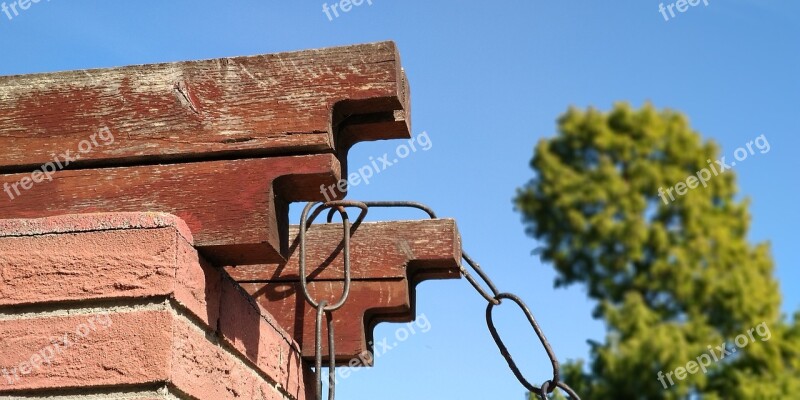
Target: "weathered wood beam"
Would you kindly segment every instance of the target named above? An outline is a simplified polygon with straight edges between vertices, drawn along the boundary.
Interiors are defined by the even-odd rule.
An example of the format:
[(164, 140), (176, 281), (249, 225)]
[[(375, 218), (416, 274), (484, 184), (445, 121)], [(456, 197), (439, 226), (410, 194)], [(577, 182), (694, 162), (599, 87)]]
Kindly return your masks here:
[(321, 186), (332, 186), (343, 176), (348, 148), (359, 141), (410, 137), (408, 86), (394, 42), (379, 43), (287, 53), (96, 70), (0, 77), (0, 184), (7, 193), (0, 193), (0, 213), (7, 218), (45, 217), (63, 213), (153, 211), (173, 213), (185, 219), (195, 233), (198, 246), (212, 262), (226, 264), (281, 262), (288, 248), (288, 202), (322, 200)]
[(379, 43), (277, 54), (32, 75), (0, 77), (0, 173), (28, 171), (52, 160), (54, 155), (68, 150), (77, 151), (79, 144), (103, 127), (108, 127), (115, 137), (114, 145), (96, 147), (69, 167), (137, 165), (166, 162), (335, 152), (344, 161), (349, 146), (359, 141), (410, 137), (410, 112), (408, 86), (394, 42)]
[[(19, 195), (12, 199), (5, 193), (0, 193), (0, 214), (5, 218), (27, 218), (99, 212), (128, 212), (147, 211), (171, 213), (182, 218), (193, 232), (196, 247), (211, 261), (219, 266), (240, 263), (273, 262), (283, 259), (288, 241), (281, 239), (288, 236), (288, 202), (321, 198), (318, 187), (338, 181), (340, 175), (338, 160), (331, 154), (302, 156), (201, 162), (147, 166), (59, 171), (54, 174), (51, 181), (46, 180), (33, 184), (27, 190), (18, 183), (31, 174), (0, 174), (0, 187), (16, 185)], [(12, 195), (18, 194), (12, 189)]]
[[(351, 235), (351, 277), (356, 280), (415, 278), (418, 274), (424, 275), (421, 280), (452, 277), (459, 274), (458, 270), (452, 271), (452, 260), (459, 260), (461, 255), (460, 238), (455, 222), (451, 219), (378, 222), (363, 222)], [(341, 255), (342, 225), (337, 223), (313, 225), (307, 232), (307, 272), (309, 279), (317, 281), (342, 280), (344, 265)], [(242, 265), (225, 268), (229, 274), (239, 282), (299, 281), (299, 230), (297, 225), (291, 225), (288, 236), (293, 239), (289, 249), (289, 256), (286, 261), (270, 265)], [(450, 254), (442, 250), (449, 249)]]
[[(460, 277), (461, 241), (454, 220), (433, 220), (365, 223), (357, 228), (351, 237), (351, 268), (352, 284), (350, 297), (344, 307), (334, 312), (336, 339), (336, 359), (338, 364), (346, 364), (352, 359), (372, 350), (372, 331), (379, 322), (395, 322), (412, 321), (415, 316), (415, 287), (421, 281), (433, 279), (455, 279)], [(294, 240), (287, 261), (279, 264), (226, 267), (227, 272), (244, 287), (302, 345), (304, 358), (310, 359), (314, 356), (315, 310), (306, 303), (299, 286), (298, 243)], [(319, 300), (336, 301), (342, 293), (343, 255), (339, 248), (342, 233), (341, 224), (314, 224), (307, 233), (307, 262), (310, 292)], [(296, 238), (297, 226), (292, 226), (290, 236)], [(322, 348), (327, 352), (327, 343)]]

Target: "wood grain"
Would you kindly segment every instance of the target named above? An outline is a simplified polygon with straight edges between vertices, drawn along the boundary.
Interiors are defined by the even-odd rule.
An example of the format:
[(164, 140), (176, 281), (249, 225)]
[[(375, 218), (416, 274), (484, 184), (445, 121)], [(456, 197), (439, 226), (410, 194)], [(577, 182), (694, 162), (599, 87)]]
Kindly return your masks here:
[[(454, 268), (453, 260), (459, 260), (461, 251), (459, 232), (453, 219), (438, 219), (434, 220), (375, 222), (362, 223), (351, 235), (351, 277), (356, 280), (410, 278), (414, 281), (419, 273), (421, 280), (453, 277), (459, 274), (456, 263)], [(314, 280), (341, 280), (343, 276), (344, 260), (341, 250), (342, 226), (338, 223), (326, 224), (315, 224), (307, 231), (307, 275)], [(299, 252), (298, 225), (292, 225), (289, 231), (291, 241), (286, 262), (268, 265), (244, 265), (225, 267), (226, 271), (238, 282), (299, 281)]]
[[(69, 150), (74, 154), (104, 127), (114, 139), (93, 146), (64, 169), (12, 197), (0, 192), (0, 214), (5, 218), (28, 218), (100, 212), (151, 211), (175, 214), (186, 222), (203, 257), (216, 265), (225, 267), (302, 346), (305, 359), (313, 358), (314, 312), (298, 292), (297, 227), (288, 226), (289, 202), (324, 200), (319, 187), (334, 185), (347, 171), (347, 150), (358, 141), (410, 138), (410, 92), (394, 42), (378, 43), (298, 52), (83, 71), (0, 77), (0, 186), (17, 184), (43, 165)], [(423, 280), (459, 278), (461, 239), (453, 220), (364, 223), (352, 235), (352, 292), (346, 306), (334, 313), (337, 343), (336, 362), (345, 363), (370, 351), (373, 327), (381, 321), (411, 321), (415, 315), (415, 286)], [(310, 291), (321, 298), (337, 298), (342, 288), (341, 226), (337, 224), (313, 225), (308, 235)]]
[[(402, 320), (409, 321), (413, 320), (413, 315), (408, 282), (403, 279), (398, 280), (358, 281), (352, 282), (350, 295), (346, 304), (340, 309), (334, 312), (335, 351), (337, 364), (346, 365), (350, 360), (372, 351), (372, 345), (367, 338), (372, 336), (372, 328), (379, 322), (386, 320), (398, 322)], [(268, 311), (283, 328), (293, 336), (300, 346), (303, 358), (310, 360), (314, 359), (315, 327), (316, 311), (304, 300), (302, 294), (298, 296), (299, 282), (281, 282), (277, 283), (241, 283), (242, 287), (256, 298), (257, 302)], [(339, 282), (311, 282), (308, 287), (311, 294), (321, 299), (329, 299), (335, 301), (341, 293), (343, 284)], [(328, 360), (328, 346), (326, 340), (323, 346), (324, 360)], [(323, 337), (327, 338), (327, 328), (323, 326)]]
[[(322, 200), (319, 185), (333, 183), (340, 177), (338, 160), (331, 154), (317, 155), (203, 162), (146, 166), (58, 171), (52, 177), (52, 181), (45, 180), (35, 184), (28, 190), (20, 190), (20, 195), (12, 200), (6, 193), (0, 193), (0, 214), (5, 218), (34, 218), (68, 214), (77, 214), (101, 212), (166, 212), (182, 218), (191, 229), (197, 247), (208, 259), (218, 265), (235, 263), (275, 262), (282, 259), (287, 250), (288, 202), (302, 200)], [(16, 183), (31, 174), (0, 174), (0, 185)]]
[(22, 172), (51, 161), (54, 155), (68, 150), (77, 151), (79, 144), (104, 127), (109, 128), (115, 139), (113, 145), (96, 147), (69, 167), (137, 165), (179, 160), (183, 161), (335, 152), (344, 161), (349, 146), (358, 141), (410, 137), (410, 112), (408, 86), (394, 42), (379, 43), (266, 55), (18, 76), (0, 77), (0, 172)]
[[(415, 316), (415, 287), (421, 281), (433, 279), (460, 279), (461, 242), (454, 220), (438, 220), (404, 221), (365, 223), (358, 227), (351, 239), (352, 284), (350, 297), (344, 306), (333, 313), (336, 341), (336, 362), (342, 365), (372, 350), (371, 342), (375, 325), (381, 322), (411, 322)], [(286, 262), (279, 264), (226, 267), (227, 271), (301, 344), (304, 358), (311, 360), (314, 356), (315, 310), (307, 304), (300, 290), (297, 259), (298, 248), (295, 242)], [(343, 290), (342, 276), (343, 254), (335, 250), (341, 241), (341, 224), (320, 224), (312, 226), (308, 233), (309, 290), (316, 300), (337, 301)], [(298, 227), (293, 227), (293, 235)], [(323, 348), (327, 353), (327, 343)]]

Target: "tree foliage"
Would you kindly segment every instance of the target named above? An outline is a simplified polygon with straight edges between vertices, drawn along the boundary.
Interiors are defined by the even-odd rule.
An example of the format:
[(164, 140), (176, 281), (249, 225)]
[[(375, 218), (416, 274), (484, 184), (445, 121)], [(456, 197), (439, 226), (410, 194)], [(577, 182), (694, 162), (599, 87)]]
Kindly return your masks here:
[[(531, 164), (536, 176), (516, 193), (515, 205), (523, 216), (527, 232), (541, 243), (541, 259), (552, 264), (557, 272), (556, 286), (584, 284), (589, 297), (597, 303), (593, 317), (604, 320), (608, 331), (604, 342), (591, 342), (590, 361), (565, 364), (565, 380), (586, 399), (685, 399), (691, 395), (706, 399), (743, 399), (792, 398), (800, 392), (800, 327), (780, 316), (780, 296), (768, 243), (750, 244), (747, 238), (750, 219), (747, 200), (738, 200), (735, 173), (727, 171), (666, 204), (658, 192), (676, 185), (720, 158), (720, 147), (712, 141), (703, 141), (680, 112), (657, 110), (648, 103), (637, 111), (626, 104), (617, 104), (610, 112), (570, 109), (558, 121), (558, 135), (538, 142)], [(731, 348), (736, 337), (763, 323), (769, 328), (769, 340), (760, 339), (709, 366), (706, 371), (691, 374), (666, 389), (656, 376), (677, 369), (724, 342)]]

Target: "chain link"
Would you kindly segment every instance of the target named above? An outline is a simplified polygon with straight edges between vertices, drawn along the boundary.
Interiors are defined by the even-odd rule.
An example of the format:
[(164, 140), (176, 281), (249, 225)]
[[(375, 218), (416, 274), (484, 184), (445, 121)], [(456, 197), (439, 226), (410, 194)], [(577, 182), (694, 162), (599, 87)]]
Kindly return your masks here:
[[(542, 384), (540, 392), (538, 395), (541, 400), (548, 400), (547, 394), (552, 392), (554, 388), (550, 388), (553, 382), (548, 380)], [(558, 382), (555, 386), (566, 392), (570, 397), (570, 399), (579, 399), (579, 397), (573, 389), (563, 382)]]
[[(306, 301), (316, 310), (315, 345), (316, 400), (322, 400), (322, 333), (323, 315), (327, 320), (329, 364), (328, 380), (329, 384), (328, 399), (335, 400), (335, 369), (336, 365), (335, 354), (335, 337), (332, 312), (337, 310), (345, 304), (349, 296), (351, 283), (350, 240), (352, 233), (361, 223), (365, 218), (368, 208), (364, 203), (352, 201), (333, 201), (325, 203), (308, 203), (303, 210), (299, 230), (300, 251), (299, 262), (301, 289)], [(344, 260), (343, 292), (338, 301), (332, 304), (325, 300), (315, 301), (309, 290), (306, 269), (306, 234), (314, 220), (323, 210), (329, 208), (334, 212), (338, 211), (342, 217), (343, 233), (342, 243), (334, 252), (342, 251)], [(362, 209), (355, 222), (351, 225), (345, 207), (356, 207)], [(319, 206), (309, 215), (309, 213), (315, 205)]]
[[(520, 383), (530, 391), (538, 395), (546, 392), (546, 388), (538, 388), (532, 385), (523, 375), (519, 369), (497, 331), (493, 321), (492, 313), (497, 304), (489, 303), (486, 310), (486, 319), (490, 332), (502, 355), (506, 360), (510, 368)], [(518, 305), (523, 311), (534, 330), (546, 352), (553, 368), (553, 379), (547, 382), (553, 382), (558, 383), (560, 377), (559, 364), (555, 355), (550, 345), (528, 307), (518, 296), (508, 293), (502, 293), (494, 297), (498, 300), (507, 299), (512, 301)]]
[[(329, 400), (333, 400), (335, 392), (335, 365), (333, 345), (334, 338), (331, 312), (341, 307), (348, 297), (350, 282), (349, 247), (349, 238), (351, 234), (351, 227), (344, 207), (360, 207), (362, 212), (352, 227), (353, 230), (362, 222), (369, 208), (412, 208), (424, 211), (432, 220), (437, 218), (433, 210), (421, 203), (404, 201), (376, 201), (366, 202), (344, 201), (332, 201), (320, 205), (307, 220), (306, 216), (315, 203), (309, 203), (303, 211), (300, 233), (300, 269), (302, 289), (307, 300), (317, 311), (316, 353), (317, 385), (317, 399), (322, 400), (321, 380), (322, 352), (321, 336), (322, 314), (328, 313), (328, 335), (330, 359), (329, 366)], [(460, 271), (477, 292), (487, 301), (486, 318), (489, 330), (498, 348), (515, 376), (524, 387), (544, 400), (558, 387), (567, 393), (572, 400), (580, 400), (579, 396), (565, 383), (561, 381), (559, 364), (553, 350), (529, 308), (520, 297), (510, 293), (501, 293), (480, 266), (466, 252), (462, 252), (462, 258), (475, 274), (462, 265)], [(343, 241), (345, 260), (345, 289), (340, 301), (330, 307), (326, 302), (315, 302), (308, 292), (305, 271), (305, 231), (322, 210), (330, 207), (327, 219), (328, 223), (332, 222), (333, 217), (337, 211), (341, 214), (344, 228), (344, 237)], [(504, 299), (509, 300), (518, 305), (525, 315), (546, 352), (553, 370), (553, 377), (538, 387), (531, 384), (520, 371), (494, 325), (492, 312), (495, 307), (501, 304)], [(475, 275), (480, 278), (488, 288), (488, 291), (481, 285)]]

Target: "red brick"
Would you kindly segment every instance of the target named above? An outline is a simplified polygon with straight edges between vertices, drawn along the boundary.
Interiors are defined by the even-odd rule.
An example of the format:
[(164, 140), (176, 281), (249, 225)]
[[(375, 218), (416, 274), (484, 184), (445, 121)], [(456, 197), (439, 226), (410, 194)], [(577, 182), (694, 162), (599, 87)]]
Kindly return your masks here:
[[(3, 378), (0, 393), (10, 391), (102, 387), (114, 387), (149, 384), (160, 382), (169, 383), (181, 391), (199, 399), (225, 400), (230, 399), (286, 399), (279, 391), (255, 369), (249, 366), (236, 354), (215, 343), (210, 333), (177, 314), (165, 304), (136, 311), (112, 312), (109, 316), (110, 323), (106, 323), (82, 337), (77, 333), (82, 325), (87, 326), (87, 319), (106, 320), (95, 314), (38, 317), (0, 321), (0, 348), (4, 349), (4, 356), (0, 363), (0, 373), (17, 368), (19, 379), (12, 383), (13, 371)], [(33, 360), (34, 354), (51, 354), (41, 351), (51, 345), (51, 337), (63, 337), (66, 333), (69, 345), (60, 345), (48, 365), (40, 365), (38, 369), (29, 368), (21, 363)]]
[[(96, 314), (87, 315), (40, 317), (6, 320), (0, 321), (0, 346), (4, 354), (0, 362), (0, 373), (2, 380), (0, 391), (12, 390), (130, 385), (162, 381), (169, 377), (172, 329), (172, 316), (164, 304), (161, 311), (154, 310), (109, 314), (110, 323), (105, 327), (98, 325), (96, 330), (81, 338), (77, 332), (80, 326), (87, 323), (89, 318), (103, 319)], [(36, 353), (47, 355), (50, 351), (42, 349), (53, 349), (52, 365), (31, 370), (27, 375), (19, 366), (24, 362), (31, 361)], [(14, 367), (20, 372), (19, 379), (12, 384)], [(51, 338), (58, 338), (57, 347), (52, 344)]]
[[(277, 321), (263, 310), (241, 287), (230, 278), (222, 280), (222, 309), (226, 311), (220, 315), (220, 332), (224, 340), (243, 354), (269, 376), (280, 377), (277, 383), (291, 394), (301, 398), (307, 396), (314, 398), (304, 385), (303, 374), (308, 371), (301, 359), (301, 351), (297, 343), (279, 326)], [(313, 378), (307, 375), (305, 382), (313, 382)]]
[(0, 306), (39, 304), (43, 303), (125, 298), (136, 299), (163, 296), (172, 297), (209, 325), (216, 325), (218, 306), (218, 293), (219, 271), (209, 266), (200, 269), (197, 253), (191, 245), (191, 236), (181, 220), (171, 215), (125, 213), (72, 215), (30, 220), (0, 220), (0, 245)]
[[(257, 399), (310, 398), (313, 379), (308, 366), (301, 361), (299, 345), (242, 289), (225, 273), (206, 262), (191, 245), (191, 236), (177, 217), (163, 214), (95, 214), (57, 217), (34, 220), (0, 220), (0, 255), (0, 393), (23, 390), (48, 390), (74, 388), (91, 393), (98, 388), (171, 383), (184, 392), (201, 399), (253, 398)], [(73, 331), (93, 314), (109, 310), (113, 323), (110, 329), (93, 332), (72, 346), (45, 368), (32, 371), (12, 385), (6, 385), (1, 370), (13, 368), (47, 346), (51, 337)], [(56, 309), (60, 311), (20, 314), (20, 310)], [(91, 309), (79, 308), (85, 300), (92, 300)]]
[(125, 213), (103, 213), (62, 215), (57, 217), (30, 219), (0, 219), (0, 237), (25, 236), (34, 236), (48, 234), (85, 232), (104, 230), (141, 229), (148, 229), (170, 227), (175, 228), (189, 243), (193, 244), (193, 236), (184, 221), (170, 214), (146, 212), (129, 212)]

